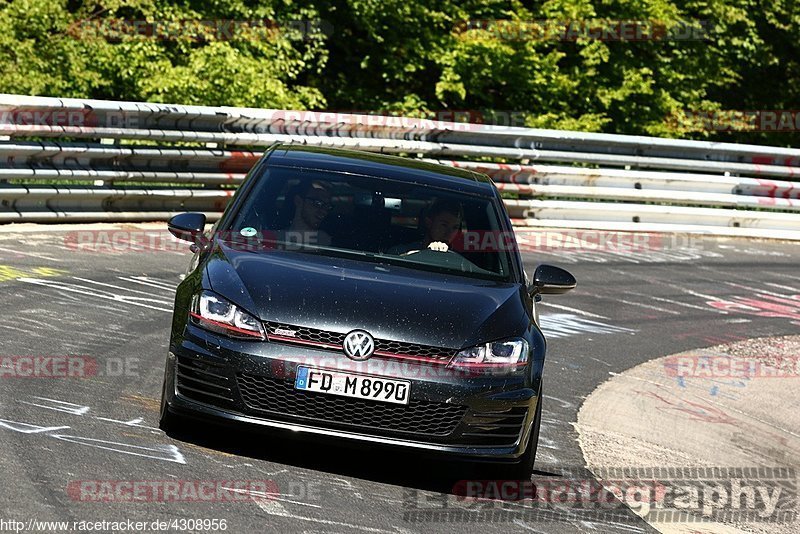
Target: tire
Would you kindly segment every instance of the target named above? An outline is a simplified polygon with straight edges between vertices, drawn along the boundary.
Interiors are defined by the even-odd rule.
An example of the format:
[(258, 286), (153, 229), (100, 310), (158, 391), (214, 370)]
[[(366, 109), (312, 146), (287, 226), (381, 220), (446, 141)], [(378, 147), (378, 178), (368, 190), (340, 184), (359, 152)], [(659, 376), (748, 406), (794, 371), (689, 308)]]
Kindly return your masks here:
[(180, 421), (173, 413), (169, 411), (169, 407), (167, 401), (167, 385), (168, 381), (167, 372), (167, 368), (165, 368), (165, 374), (162, 389), (160, 408), (159, 421), (158, 428), (168, 434), (174, 431), (179, 427)]
[(541, 424), (542, 410), (542, 393), (540, 391), (530, 437), (525, 451), (518, 461), (510, 465), (502, 466), (499, 473), (502, 479), (509, 480), (529, 481), (531, 478), (538, 446), (539, 433)]

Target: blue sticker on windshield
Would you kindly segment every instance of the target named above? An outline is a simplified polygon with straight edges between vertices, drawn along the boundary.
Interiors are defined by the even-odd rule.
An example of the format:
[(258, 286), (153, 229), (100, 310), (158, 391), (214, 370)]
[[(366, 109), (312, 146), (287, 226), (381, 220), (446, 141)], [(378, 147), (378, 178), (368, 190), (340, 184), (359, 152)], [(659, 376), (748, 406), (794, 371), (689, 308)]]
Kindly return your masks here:
[(255, 236), (257, 234), (257, 230), (255, 228), (251, 227), (245, 227), (240, 230), (240, 233), (242, 236), (249, 237)]

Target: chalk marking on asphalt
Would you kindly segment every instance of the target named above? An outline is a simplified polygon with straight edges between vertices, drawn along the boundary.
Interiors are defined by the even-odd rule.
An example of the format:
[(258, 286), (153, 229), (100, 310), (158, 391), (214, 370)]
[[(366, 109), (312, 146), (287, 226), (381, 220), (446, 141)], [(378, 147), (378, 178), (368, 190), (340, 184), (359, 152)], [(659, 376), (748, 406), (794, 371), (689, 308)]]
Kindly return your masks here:
[[(579, 521), (582, 526), (591, 526), (592, 530), (597, 530), (597, 526), (593, 526), (598, 524), (605, 528), (601, 531), (606, 531), (607, 525), (613, 525), (620, 529), (627, 530), (631, 532), (646, 532), (642, 528), (617, 522), (608, 522), (604, 521), (601, 523), (591, 521), (581, 520)], [(635, 513), (631, 508), (631, 512), (635, 514)], [(625, 506), (630, 509), (626, 504)]]
[(349, 480), (342, 478), (333, 478), (334, 481), (339, 482), (349, 491), (350, 491), (352, 495), (360, 500), (363, 500), (363, 496), (361, 494), (353, 485)]
[[(186, 464), (185, 458), (176, 446), (169, 444), (159, 445), (156, 447), (147, 447), (84, 437), (55, 434), (50, 435), (57, 439), (68, 442), (130, 455), (181, 464)], [(136, 451), (147, 451), (153, 453), (163, 453), (165, 456), (157, 456)], [(128, 449), (112, 447), (112, 446), (126, 447)]]
[(725, 311), (712, 308), (704, 307), (697, 305), (685, 303), (686, 302), (677, 301), (663, 297), (659, 297), (655, 296), (642, 294), (628, 291), (627, 294), (635, 295), (640, 297), (647, 298), (658, 301), (672, 304), (683, 307), (705, 311), (709, 311), (709, 310), (724, 314), (728, 314)]
[(724, 298), (720, 296), (708, 295), (684, 288), (680, 286), (668, 283), (664, 284), (674, 288), (678, 289), (684, 293), (700, 298), (708, 300), (715, 301), (723, 302), (729, 304), (738, 305), (738, 303)]
[(558, 305), (547, 302), (541, 302), (536, 305), (541, 305), (575, 313), (583, 316), (606, 320), (610, 320), (608, 317), (596, 314), (573, 308), (561, 305)]
[[(797, 438), (800, 438), (800, 434), (796, 434), (796, 433), (764, 420), (758, 419), (742, 411), (731, 406), (725, 406), (718, 402), (716, 402), (711, 398), (705, 396), (701, 397), (693, 393), (690, 393), (700, 400), (704, 401), (717, 407), (725, 408), (726, 410), (734, 412), (749, 419), (754, 419), (760, 423), (790, 435)], [(608, 374), (615, 376), (621, 376), (626, 378), (629, 380), (636, 380), (657, 386), (662, 389), (664, 389), (665, 385), (645, 379), (620, 373), (609, 372)]]
[(530, 526), (526, 523), (520, 519), (516, 519), (511, 522), (525, 529), (535, 533), (538, 534), (547, 534), (546, 532), (538, 530)]
[(73, 276), (74, 279), (85, 282), (97, 285), (130, 292), (145, 295), (154, 299), (163, 298), (163, 295), (158, 295), (151, 293), (135, 289), (128, 288), (121, 286), (116, 285), (83, 278), (75, 276)]
[(794, 287), (777, 284), (768, 282), (764, 282), (764, 284), (769, 286), (788, 291), (791, 291), (796, 293), (800, 293), (800, 289)]
[(784, 299), (788, 299), (795, 300), (790, 296), (783, 293), (778, 293), (763, 289), (756, 289), (751, 286), (749, 287), (741, 284), (737, 284), (732, 282), (725, 282), (727, 285), (741, 289), (745, 289), (749, 292), (754, 292), (758, 294), (761, 294), (773, 296), (780, 297)]
[[(719, 408), (735, 412), (749, 419), (754, 419), (760, 423), (786, 433), (794, 437), (800, 438), (800, 434), (791, 431), (764, 420), (754, 418), (753, 416), (731, 406), (727, 406), (715, 401), (711, 398), (706, 396), (702, 397), (692, 392), (687, 392), (694, 396), (698, 399)], [(661, 389), (666, 389), (671, 394), (681, 400), (681, 398), (676, 396), (675, 393), (669, 390), (666, 385), (642, 378), (627, 375), (623, 373), (609, 372), (610, 376), (623, 377), (629, 380), (634, 380), (654, 385)]]
[(154, 284), (161, 284), (164, 289), (175, 289), (175, 284), (169, 281), (164, 280), (147, 276), (130, 276), (129, 278), (137, 280)]
[(603, 334), (624, 333), (635, 334), (636, 330), (604, 323), (582, 318), (571, 314), (542, 314), (539, 319), (540, 325), (546, 337), (558, 338), (587, 333)]
[(559, 419), (552, 419), (544, 417), (542, 417), (542, 422), (543, 424), (552, 425), (568, 425), (569, 423), (565, 421), (563, 421)]
[(110, 418), (99, 417), (95, 417), (95, 419), (110, 422), (118, 423), (126, 426), (133, 427), (141, 428), (151, 430), (159, 430), (159, 429), (140, 424), (140, 423), (144, 422), (144, 418), (136, 418), (132, 420), (128, 421), (115, 420)]
[(69, 426), (49, 427), (43, 427), (36, 425), (0, 419), (0, 427), (20, 433), (25, 434), (34, 434), (69, 429)]
[(562, 461), (557, 458), (553, 454), (548, 451), (543, 450), (541, 451), (537, 451), (537, 455), (536, 460), (548, 465), (562, 464)]
[[(683, 286), (679, 285), (655, 278), (639, 278), (649, 283), (663, 285), (679, 291), (682, 293), (708, 300), (722, 301), (731, 304), (736, 304), (735, 302), (727, 300), (721, 297), (704, 294), (688, 289)], [(621, 274), (632, 276), (630, 273), (625, 273), (621, 271), (617, 271)], [(726, 314), (728, 313), (723, 310), (715, 310), (718, 312)]]
[(77, 285), (69, 285), (65, 283), (49, 280), (30, 278), (19, 278), (18, 280), (24, 282), (73, 293), (91, 296), (99, 298), (133, 305), (165, 312), (172, 312), (172, 308), (163, 308), (141, 302), (137, 302), (137, 300), (149, 300), (155, 303), (162, 304), (168, 304), (165, 302), (137, 297), (117, 295), (106, 292), (98, 292), (89, 287)]
[[(53, 327), (52, 322), (44, 321), (36, 319), (22, 315), (15, 315), (12, 319), (16, 322), (22, 321), (23, 322), (27, 322), (33, 325), (34, 327), (44, 329), (49, 329)], [(105, 335), (103, 337), (107, 339)], [(28, 311), (33, 311), (31, 310), (25, 310)], [(27, 330), (30, 331), (30, 329)]]
[(771, 274), (782, 278), (787, 278), (793, 280), (800, 281), (800, 277), (795, 276), (786, 274), (785, 273), (771, 272)]
[(155, 283), (152, 283), (148, 281), (138, 279), (135, 277), (125, 277), (119, 276), (118, 278), (122, 280), (139, 284), (146, 286), (164, 290), (175, 290), (174, 286), (170, 287), (169, 286), (159, 285)]
[(31, 334), (30, 330), (16, 327), (11, 325), (3, 324), (2, 327), (5, 330), (12, 330), (24, 333), (29, 335)]
[(231, 488), (223, 487), (223, 489), (237, 493), (249, 495), (261, 499), (274, 500), (315, 508), (322, 508), (322, 506), (301, 501), (297, 501), (285, 498), (281, 496), (281, 493), (271, 492), (265, 492), (235, 488)]
[(715, 401), (711, 398), (704, 398), (708, 403), (716, 406), (736, 413), (743, 417), (750, 419), (754, 419), (760, 423), (790, 435), (796, 438), (800, 438), (800, 434), (794, 432), (786, 428), (781, 427), (768, 421), (756, 418), (751, 415), (746, 413), (743, 411), (732, 406), (727, 406)]
[(572, 402), (550, 395), (544, 395), (544, 397), (556, 402), (560, 404), (562, 408), (567, 409), (575, 408), (575, 406)]
[(24, 404), (76, 415), (83, 415), (90, 411), (90, 407), (53, 399), (43, 397), (33, 396), (32, 398), (53, 403), (55, 404), (53, 405), (40, 404), (26, 401), (18, 401)]
[(0, 251), (8, 252), (13, 253), (45, 260), (55, 262), (63, 262), (63, 260), (58, 258), (54, 258), (46, 255), (36, 253), (24, 252), (16, 250), (3, 247), (0, 247)]
[(266, 500), (258, 499), (254, 501), (261, 510), (270, 515), (280, 517), (284, 517), (296, 520), (306, 521), (326, 525), (344, 527), (369, 532), (388, 534), (394, 534), (394, 532), (383, 529), (330, 520), (300, 516), (289, 512), (278, 502), (274, 500)]
[(657, 311), (674, 315), (681, 315), (681, 313), (676, 311), (642, 303), (620, 299), (616, 299), (617, 301), (628, 305), (636, 306)]
[[(284, 473), (288, 473), (290, 471), (287, 469), (280, 469), (276, 471), (266, 471), (266, 470), (255, 467), (260, 473), (273, 477)], [(248, 467), (253, 467), (253, 465), (247, 463), (243, 464)]]
[(604, 250), (601, 254), (606, 254), (612, 256), (613, 259), (622, 259), (631, 263), (638, 264), (642, 263), (640, 261), (633, 258), (638, 257), (641, 259), (643, 259), (634, 252), (630, 251), (624, 253), (619, 251), (611, 250)]

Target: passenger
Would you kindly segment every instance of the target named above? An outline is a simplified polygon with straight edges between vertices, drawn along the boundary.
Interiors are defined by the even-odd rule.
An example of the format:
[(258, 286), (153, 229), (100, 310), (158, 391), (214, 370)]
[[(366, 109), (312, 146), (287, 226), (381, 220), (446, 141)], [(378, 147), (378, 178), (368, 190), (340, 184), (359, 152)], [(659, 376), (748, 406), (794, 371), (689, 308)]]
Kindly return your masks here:
[(308, 245), (331, 246), (331, 238), (324, 230), (320, 230), (320, 226), (332, 209), (331, 194), (326, 184), (318, 181), (311, 181), (306, 183), (302, 183), (291, 189), (288, 197), (292, 199), (294, 214), (290, 223), (286, 229), (279, 232), (279, 239), (285, 242), (287, 246), (294, 245)]
[(439, 251), (448, 251), (452, 240), (460, 230), (463, 217), (463, 208), (459, 202), (447, 199), (438, 199), (432, 204), (423, 217), (424, 236), (423, 240), (391, 248), (388, 254), (405, 255), (427, 249)]

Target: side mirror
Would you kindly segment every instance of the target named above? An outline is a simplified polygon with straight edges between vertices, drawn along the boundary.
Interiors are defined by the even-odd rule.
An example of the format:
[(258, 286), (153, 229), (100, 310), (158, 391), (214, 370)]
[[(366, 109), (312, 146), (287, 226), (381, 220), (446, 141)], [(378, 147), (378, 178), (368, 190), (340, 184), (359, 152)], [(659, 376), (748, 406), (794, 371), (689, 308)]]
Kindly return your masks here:
[(554, 266), (545, 264), (541, 264), (535, 270), (532, 283), (529, 287), (529, 291), (532, 295), (539, 294), (563, 294), (575, 288), (577, 284), (575, 277), (567, 271), (561, 268)]
[(170, 219), (168, 223), (168, 229), (172, 235), (179, 239), (197, 244), (201, 239), (205, 226), (206, 216), (202, 213), (184, 213), (175, 216)]

